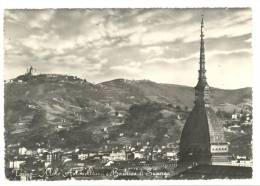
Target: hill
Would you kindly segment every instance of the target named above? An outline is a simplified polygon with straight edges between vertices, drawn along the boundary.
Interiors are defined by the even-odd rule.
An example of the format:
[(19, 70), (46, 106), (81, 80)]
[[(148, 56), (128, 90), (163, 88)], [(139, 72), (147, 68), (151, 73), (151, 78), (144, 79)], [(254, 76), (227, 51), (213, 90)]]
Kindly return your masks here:
[[(20, 143), (25, 146), (33, 148), (40, 145), (50, 145), (60, 147), (68, 147), (82, 146), (95, 149), (104, 147), (104, 145), (120, 145), (139, 141), (143, 142), (150, 140), (156, 143), (176, 142), (179, 138), (181, 130), (187, 116), (189, 110), (193, 105), (194, 91), (192, 87), (170, 84), (162, 84), (144, 80), (134, 81), (122, 79), (117, 79), (97, 84), (90, 83), (85, 80), (72, 76), (52, 74), (42, 74), (40, 75), (22, 75), (5, 84), (5, 93), (4, 97), (5, 103), (5, 124), (5, 135), (6, 145), (13, 143)], [(234, 109), (242, 108), (245, 104), (250, 104), (252, 99), (252, 92), (251, 88), (247, 88), (235, 90), (225, 90), (212, 88), (213, 106), (217, 109), (226, 109), (226, 107)]]
[[(194, 88), (186, 86), (171, 84), (167, 84), (157, 83), (147, 80), (138, 80), (136, 81), (134, 80), (116, 79), (114, 80), (101, 83), (99, 84), (106, 87), (107, 93), (109, 92), (117, 97), (118, 96), (125, 98), (135, 94), (144, 96), (147, 99), (153, 101), (166, 103), (170, 103), (176, 105), (188, 106), (190, 109), (193, 105), (194, 97)], [(238, 105), (242, 103), (249, 103), (252, 99), (252, 89), (248, 87), (249, 88), (245, 88), (233, 90), (227, 90), (215, 88), (211, 88), (212, 100), (212, 104), (215, 106), (219, 106), (227, 104), (232, 105)]]

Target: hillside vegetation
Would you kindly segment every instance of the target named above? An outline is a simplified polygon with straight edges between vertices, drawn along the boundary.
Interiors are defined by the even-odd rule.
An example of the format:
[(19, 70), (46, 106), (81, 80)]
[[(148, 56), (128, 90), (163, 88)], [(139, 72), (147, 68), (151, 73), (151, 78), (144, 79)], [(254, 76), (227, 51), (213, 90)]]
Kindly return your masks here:
[[(4, 96), (4, 107), (5, 113), (4, 120), (6, 145), (13, 143), (20, 143), (25, 146), (33, 148), (40, 145), (50, 145), (60, 147), (69, 147), (82, 146), (95, 149), (102, 148), (106, 145), (121, 145), (129, 143), (152, 141), (157, 144), (162, 144), (168, 142), (177, 142), (187, 115), (192, 107), (194, 98), (194, 91), (192, 87), (170, 84), (162, 84), (144, 80), (134, 81), (122, 79), (117, 79), (97, 84), (90, 83), (85, 80), (72, 76), (44, 74), (30, 77), (19, 76), (12, 81), (5, 83)], [(217, 109), (239, 109), (247, 104), (251, 104), (252, 96), (252, 92), (251, 88), (246, 88), (235, 90), (227, 90), (212, 88), (213, 107)]]

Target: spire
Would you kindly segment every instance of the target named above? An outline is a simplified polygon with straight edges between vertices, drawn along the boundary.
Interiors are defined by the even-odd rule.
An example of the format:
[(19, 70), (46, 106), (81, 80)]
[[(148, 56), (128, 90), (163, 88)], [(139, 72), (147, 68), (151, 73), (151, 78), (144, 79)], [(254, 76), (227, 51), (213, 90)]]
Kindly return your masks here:
[(208, 84), (207, 83), (206, 77), (205, 60), (205, 56), (204, 37), (204, 21), (203, 16), (202, 14), (201, 23), (200, 46), (200, 50), (199, 69), (199, 75), (198, 82), (195, 88), (195, 103), (198, 104), (205, 104), (205, 106), (208, 106), (210, 102), (210, 88)]
[(200, 38), (201, 36), (200, 47), (200, 56), (199, 67), (200, 65), (199, 72), (199, 82), (203, 83), (203, 85), (206, 81), (206, 77), (205, 62), (205, 55), (204, 40), (204, 23), (203, 14), (201, 17), (201, 31)]

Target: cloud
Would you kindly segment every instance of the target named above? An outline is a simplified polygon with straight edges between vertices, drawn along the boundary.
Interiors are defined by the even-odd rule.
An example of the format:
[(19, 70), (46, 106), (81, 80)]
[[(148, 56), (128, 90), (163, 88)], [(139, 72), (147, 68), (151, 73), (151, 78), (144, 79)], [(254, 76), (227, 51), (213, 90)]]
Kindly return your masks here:
[(146, 47), (142, 48), (141, 47), (140, 52), (144, 53), (145, 56), (147, 54), (152, 56), (149, 57), (159, 56), (165, 53), (167, 49), (168, 50), (169, 50), (169, 46), (150, 46)]
[(159, 63), (160, 64), (165, 63), (172, 64), (176, 63), (180, 63), (192, 60), (195, 60), (197, 56), (196, 54), (192, 55), (191, 55), (187, 57), (177, 58), (178, 59), (174, 58), (176, 59), (172, 58), (163, 58), (161, 57), (157, 58), (153, 58), (146, 61), (145, 64)]
[[(207, 69), (212, 86), (219, 86), (225, 88), (231, 88), (251, 85), (251, 10), (247, 8), (238, 8), (228, 9), (224, 8), (204, 9), (160, 9), (52, 9), (30, 10), (5, 10), (4, 46), (5, 50), (5, 79), (13, 78), (24, 72), (26, 67), (32, 65), (42, 73), (62, 73), (76, 75), (94, 82), (105, 81), (113, 78), (148, 79), (159, 82), (182, 84), (193, 86), (197, 79), (197, 67), (199, 59), (200, 21), (202, 12), (204, 13), (205, 23), (205, 39)], [(216, 77), (209, 75), (217, 72), (230, 79), (242, 70), (241, 66), (244, 70), (244, 79), (234, 83), (220, 84)], [(238, 70), (233, 70), (232, 65), (237, 66), (237, 60), (239, 64)], [(189, 79), (185, 74), (189, 74)]]
[(111, 66), (110, 69), (113, 70), (117, 70), (132, 74), (140, 73), (141, 71), (140, 66), (141, 68), (141, 64), (140, 62), (136, 62), (128, 60), (123, 61), (127, 64), (125, 65)]

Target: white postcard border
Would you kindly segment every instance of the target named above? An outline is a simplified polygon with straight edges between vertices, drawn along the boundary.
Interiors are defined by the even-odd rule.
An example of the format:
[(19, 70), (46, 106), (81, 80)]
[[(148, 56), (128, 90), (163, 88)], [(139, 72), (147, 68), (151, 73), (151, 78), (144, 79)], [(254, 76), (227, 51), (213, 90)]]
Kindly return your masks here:
[(258, 81), (260, 80), (260, 64), (259, 66), (260, 58), (260, 25), (259, 27), (260, 19), (260, 1), (248, 0), (219, 0), (215, 1), (211, 0), (137, 0), (55, 0), (44, 0), (40, 1), (36, 0), (2, 0), (0, 6), (0, 25), (3, 26), (3, 15), (4, 9), (13, 9), (34, 8), (38, 9), (45, 8), (154, 8), (187, 8), (212, 7), (210, 8), (219, 7), (252, 7), (253, 33), (252, 31), (253, 63), (254, 70), (253, 79), (253, 156), (253, 178), (244, 180), (171, 180), (133, 181), (113, 181), (109, 180), (89, 181), (31, 181), (25, 182), (9, 181), (5, 178), (4, 171), (4, 111), (4, 100), (3, 89), (4, 85), (3, 74), (4, 66), (3, 33), (3, 29), (1, 26), (0, 35), (0, 56), (1, 61), (0, 70), (1, 74), (0, 79), (0, 97), (1, 105), (0, 118), (1, 124), (0, 131), (1, 135), (0, 142), (0, 184), (5, 186), (10, 185), (28, 185), (32, 186), (39, 185), (53, 185), (57, 186), (84, 185), (124, 185), (126, 186), (135, 185), (202, 185), (255, 185), (260, 184), (260, 136), (257, 131), (260, 131), (260, 106), (256, 103), (260, 103), (260, 85)]

